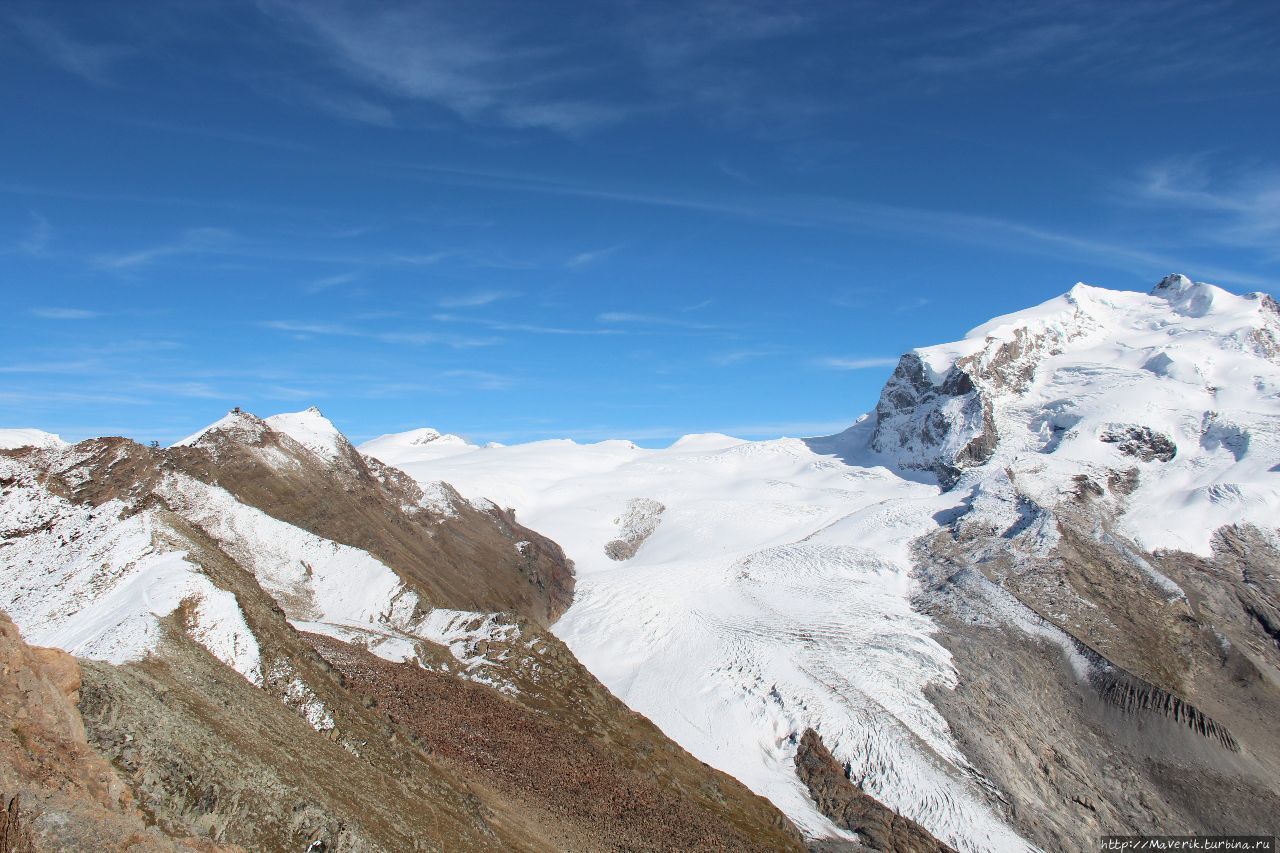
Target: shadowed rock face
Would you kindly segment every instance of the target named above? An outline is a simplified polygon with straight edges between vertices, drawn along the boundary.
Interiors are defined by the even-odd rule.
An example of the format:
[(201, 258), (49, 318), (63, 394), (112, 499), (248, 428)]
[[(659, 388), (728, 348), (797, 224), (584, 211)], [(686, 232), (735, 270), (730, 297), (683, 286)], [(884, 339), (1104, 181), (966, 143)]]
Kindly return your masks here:
[(822, 812), (838, 826), (856, 833), (868, 849), (901, 853), (944, 853), (952, 850), (913, 821), (897, 814), (858, 788), (831, 754), (813, 729), (807, 729), (801, 737), (795, 759), (797, 774)]
[(937, 384), (932, 381), (921, 358), (916, 353), (906, 353), (884, 387), (876, 407), (876, 427), (870, 443), (875, 451), (896, 456), (903, 467), (934, 472), (945, 487), (950, 487), (964, 468), (986, 462), (998, 441), (989, 400), (984, 397), (966, 369), (957, 365)]

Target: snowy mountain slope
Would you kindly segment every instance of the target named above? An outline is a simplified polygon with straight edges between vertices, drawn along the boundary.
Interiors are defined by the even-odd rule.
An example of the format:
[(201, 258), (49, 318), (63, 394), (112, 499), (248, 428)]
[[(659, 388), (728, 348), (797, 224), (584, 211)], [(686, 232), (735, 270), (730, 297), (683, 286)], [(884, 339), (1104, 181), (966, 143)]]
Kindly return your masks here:
[[(1235, 523), (1273, 531), (1280, 492), (1280, 314), (1269, 296), (1238, 296), (1175, 275), (1146, 295), (1081, 286), (1034, 309), (994, 320), (957, 342), (904, 355), (874, 413), (837, 437), (756, 442), (688, 437), (663, 450), (644, 450), (622, 441), (583, 445), (563, 440), (441, 454), (392, 435), (360, 448), (426, 482), (448, 481), (469, 497), (489, 497), (562, 544), (579, 571), (578, 597), (554, 629), (608, 686), (697, 756), (749, 783), (812, 834), (836, 833), (793, 773), (797, 737), (812, 726), (864, 789), (961, 850), (1016, 849), (1026, 846), (1012, 826), (1044, 832), (1027, 810), (1061, 808), (1026, 798), (1016, 819), (1002, 804), (1009, 796), (1028, 797), (1017, 774), (986, 779), (968, 758), (977, 733), (953, 729), (959, 706), (941, 700), (981, 676), (966, 648), (964, 673), (957, 668), (945, 630), (922, 611), (979, 620), (973, 650), (1010, 631), (1033, 653), (1046, 641), (1064, 663), (1101, 660), (1072, 630), (1120, 656), (1138, 671), (1191, 693), (1244, 726), (1222, 697), (1200, 695), (1177, 667), (1201, 665), (1148, 645), (1150, 666), (1142, 666), (1142, 643), (1185, 645), (1170, 607), (1182, 590), (1151, 551), (1163, 548), (1214, 558), (1215, 530)], [(920, 560), (950, 558), (918, 547), (938, 536), (963, 538), (970, 561), (1017, 553), (1034, 569), (1012, 595), (976, 583), (921, 587)], [(1017, 689), (1076, 692), (1105, 683), (1117, 666), (1105, 661), (1078, 666), (1073, 679), (1019, 682)], [(629, 560), (609, 556), (639, 502), (664, 508)], [(1137, 808), (1118, 804), (1124, 793), (1089, 790), (1118, 802), (1104, 824), (1062, 814), (1085, 837), (1105, 826), (1142, 827)], [(1118, 559), (1123, 586), (1096, 586), (1060, 569)], [(1265, 635), (1243, 618), (1229, 629), (1240, 643), (1265, 670)], [(1052, 590), (1069, 581), (1085, 591), (1056, 602)], [(1103, 618), (1045, 621), (1092, 608)], [(1264, 764), (1273, 745), (1262, 735), (1252, 746)], [(1179, 809), (1161, 781), (1150, 796), (1168, 794), (1162, 808)], [(1251, 702), (1275, 702), (1264, 682)], [(1246, 770), (1274, 782), (1278, 768)], [(962, 599), (982, 596), (981, 614)]]
[[(735, 776), (782, 807), (803, 829), (817, 836), (842, 834), (816, 809), (794, 771), (797, 733), (814, 726), (870, 793), (916, 819), (941, 838), (966, 849), (1013, 849), (1019, 840), (985, 805), (942, 721), (923, 696), (926, 685), (954, 681), (946, 651), (929, 637), (934, 627), (911, 609), (909, 541), (933, 527), (932, 516), (956, 505), (959, 499), (877, 467), (851, 467), (816, 453), (801, 440), (785, 439), (771, 442), (682, 441), (665, 450), (643, 450), (623, 441), (586, 445), (552, 441), (418, 460), (413, 445), (381, 441), (382, 459), (425, 481), (444, 478), (469, 496), (483, 496), (517, 509), (521, 520), (560, 541), (577, 566), (576, 603), (554, 628), (580, 659), (620, 697), (701, 759)], [(637, 498), (664, 505), (660, 522), (631, 558), (618, 563), (605, 552)]]
[[(239, 500), (285, 523), (306, 528), (327, 539), (367, 552), (396, 569), (430, 605), (475, 611), (513, 611), (542, 623), (555, 619), (572, 598), (573, 573), (556, 544), (514, 522), (487, 502), (470, 505), (445, 484), (416, 485), (406, 474), (360, 454), (316, 409), (264, 419), (237, 410), (171, 449), (167, 456), (175, 466), (196, 478), (223, 487)], [(521, 551), (516, 542), (528, 543)]]
[(115, 499), (94, 507), (73, 503), (49, 492), (40, 484), (40, 470), (0, 456), (0, 480), (7, 484), (0, 497), (0, 566), (5, 582), (0, 587), (0, 605), (35, 644), (59, 647), (76, 655), (119, 663), (140, 659), (156, 647), (160, 633), (157, 618), (171, 614), (186, 600), (195, 602), (190, 621), (190, 634), (218, 658), (256, 684), (262, 680), (257, 644), (232, 595), (212, 584), (183, 553), (164, 542), (178, 536), (151, 511), (125, 515), (126, 504)]
[(362, 451), (379, 458), (379, 451), (384, 447), (389, 449), (400, 446), (413, 446), (420, 455), (429, 455), (436, 457), (468, 452), (476, 448), (459, 436), (441, 433), (432, 428), (421, 428), (402, 433), (384, 435), (361, 444)]
[(958, 343), (920, 349), (904, 357), (879, 402), (872, 446), (898, 467), (936, 470), (946, 484), (955, 484), (966, 467), (1028, 466), (1042, 482), (1067, 488), (1073, 475), (1137, 464), (1143, 475), (1121, 527), (1147, 550), (1174, 548), (1208, 556), (1212, 531), (1225, 524), (1243, 522), (1273, 526), (1280, 501), (1280, 381), (1280, 306), (1266, 295), (1235, 296), (1217, 287), (1170, 275), (1149, 295), (1076, 285), (1070, 292), (1035, 308), (990, 321)]
[(330, 542), (242, 504), (224, 490), (179, 474), (164, 475), (150, 492), (163, 500), (163, 511), (144, 508), (135, 500), (113, 498), (97, 505), (78, 503), (49, 492), (42, 482), (51, 474), (65, 473), (84, 461), (74, 449), (54, 451), (30, 460), (0, 457), (0, 479), (6, 484), (0, 499), (0, 569), (6, 582), (0, 587), (0, 605), (35, 643), (58, 647), (80, 656), (117, 664), (140, 659), (157, 650), (161, 635), (158, 619), (191, 602), (186, 631), (218, 658), (257, 685), (264, 683), (258, 645), (232, 593), (213, 584), (192, 554), (200, 547), (169, 520), (171, 512), (209, 535), (253, 574), (293, 618), (386, 630), (408, 628), (417, 600), (390, 569), (365, 552)]
[[(338, 849), (410, 849), (425, 837), (443, 849), (598, 849), (607, 837), (650, 847), (674, 830), (688, 849), (799, 849), (799, 835), (782, 814), (734, 780), (705, 768), (606, 691), (534, 617), (545, 617), (545, 601), (528, 613), (435, 608), (418, 580), (456, 573), (482, 598), (489, 584), (509, 585), (504, 601), (522, 603), (559, 549), (496, 511), (475, 509), (446, 486), (425, 497), (404, 474), (362, 457), (315, 410), (264, 421), (238, 410), (171, 449), (146, 448), (123, 439), (95, 439), (72, 446), (0, 452), (0, 604), (35, 642), (59, 646), (81, 657), (86, 679), (82, 703), (92, 744), (124, 771), (128, 784), (168, 828), (264, 850), (301, 850), (318, 838)], [(390, 664), (412, 726), (388, 716), (350, 686), (368, 673), (367, 652)], [(442, 768), (436, 749), (466, 757), (471, 741), (502, 737), (508, 746), (481, 765), (460, 758)], [(534, 796), (508, 777), (531, 766), (547, 768)], [(582, 795), (580, 788), (593, 774), (610, 778), (608, 800)], [(459, 685), (493, 691), (503, 704), (497, 713)], [(370, 551), (321, 534), (321, 530), (370, 542)], [(424, 694), (442, 719), (420, 720)], [(337, 524), (325, 509), (359, 528)], [(326, 784), (339, 776), (352, 786)]]
[(54, 447), (65, 446), (66, 442), (57, 435), (36, 429), (10, 428), (0, 430), (0, 450), (27, 447)]

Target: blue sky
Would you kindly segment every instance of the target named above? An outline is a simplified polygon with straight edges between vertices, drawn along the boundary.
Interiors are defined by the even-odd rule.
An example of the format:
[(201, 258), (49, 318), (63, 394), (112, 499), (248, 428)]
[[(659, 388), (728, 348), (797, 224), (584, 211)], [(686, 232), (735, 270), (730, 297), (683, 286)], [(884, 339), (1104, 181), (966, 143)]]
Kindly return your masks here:
[(1277, 291), (1280, 260), (1280, 7), (1265, 3), (1191, 2), (756, 3), (746, 2), (447, 3), (243, 2), (17, 2), (0, 6), (0, 288), (0, 426), (38, 426), (74, 439), (106, 433), (170, 442), (238, 405), (263, 415), (317, 405), (354, 439), (428, 424), (479, 440), (628, 437), (650, 445), (696, 430), (755, 436), (831, 433), (870, 407), (899, 352), (955, 338), (989, 317), (1040, 302), (1080, 281), (1143, 290), (1172, 270), (1241, 291)]

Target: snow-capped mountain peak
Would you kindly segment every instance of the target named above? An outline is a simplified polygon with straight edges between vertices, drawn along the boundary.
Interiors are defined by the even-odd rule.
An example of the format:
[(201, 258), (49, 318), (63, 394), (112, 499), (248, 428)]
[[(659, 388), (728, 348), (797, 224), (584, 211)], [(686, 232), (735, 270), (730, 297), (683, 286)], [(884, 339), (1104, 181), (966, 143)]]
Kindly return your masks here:
[(235, 440), (257, 442), (270, 428), (263, 420), (237, 407), (231, 410), (220, 419), (173, 444), (172, 447), (193, 447), (200, 446), (218, 436), (224, 436)]
[[(1273, 299), (1262, 294), (1236, 295), (1218, 287), (1171, 274), (1147, 294), (1077, 285), (1060, 297), (980, 326), (959, 342), (920, 349), (904, 355), (881, 395), (871, 447), (900, 468), (933, 471), (945, 487), (955, 486), (969, 469), (1034, 463), (1061, 469), (1052, 477), (1041, 473), (1040, 481), (1069, 482), (1074, 475), (1099, 476), (1141, 461), (1144, 498), (1168, 511), (1145, 515), (1132, 532), (1145, 547), (1173, 547), (1206, 554), (1213, 529), (1232, 520), (1258, 521), (1280, 503), (1280, 485), (1271, 468), (1280, 460), (1280, 442), (1273, 440), (1280, 417), (1280, 314)], [(1228, 471), (1216, 462), (1223, 452), (1233, 453)]]
[(7, 449), (16, 449), (26, 447), (51, 448), (67, 446), (66, 442), (58, 435), (37, 429), (23, 428), (0, 429), (0, 450)]
[(408, 450), (425, 453), (438, 458), (469, 452), (477, 448), (458, 435), (444, 433), (432, 428), (426, 427), (399, 433), (385, 434), (364, 443), (358, 449), (364, 454), (387, 461)]
[(331, 421), (327, 419), (317, 407), (313, 406), (301, 412), (276, 414), (265, 419), (265, 423), (272, 429), (287, 435), (312, 452), (329, 462), (336, 459), (352, 446)]

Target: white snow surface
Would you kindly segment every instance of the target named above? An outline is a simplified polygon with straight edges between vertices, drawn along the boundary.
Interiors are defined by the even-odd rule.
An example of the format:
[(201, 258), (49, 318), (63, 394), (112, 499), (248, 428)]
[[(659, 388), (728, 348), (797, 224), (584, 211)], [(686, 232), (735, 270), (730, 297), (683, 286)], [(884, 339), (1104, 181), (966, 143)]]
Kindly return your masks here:
[[(77, 655), (118, 664), (139, 660), (157, 649), (162, 635), (158, 619), (188, 602), (186, 632), (255, 685), (265, 684), (259, 647), (233, 594), (216, 586), (182, 544), (188, 540), (149, 510), (123, 516), (124, 504), (115, 500), (94, 508), (57, 497), (43, 487), (38, 471), (24, 461), (0, 457), (0, 479), (13, 481), (0, 490), (0, 603), (32, 644), (57, 646)], [(262, 588), (278, 602), (296, 628), (363, 643), (372, 652), (394, 662), (417, 658), (415, 643), (427, 639), (458, 650), (494, 629), (491, 615), (442, 610), (422, 614), (419, 599), (390, 568), (365, 551), (324, 539), (237, 501), (228, 491), (182, 474), (169, 473), (154, 489), (173, 511), (208, 534), (226, 553), (255, 575)], [(287, 699), (296, 699), (310, 723), (323, 730), (327, 713), (291, 687)], [(244, 421), (232, 416), (232, 429)]]
[(343, 447), (348, 445), (347, 440), (337, 428), (314, 406), (300, 412), (279, 414), (266, 418), (265, 421), (272, 430), (286, 434), (323, 459), (332, 462), (338, 458)]
[(67, 442), (57, 435), (37, 429), (25, 428), (6, 428), (0, 430), (0, 450), (24, 448), (25, 447), (50, 448), (67, 446)]
[[(1117, 528), (1145, 550), (1182, 550), (1209, 557), (1213, 531), (1226, 524), (1243, 523), (1274, 529), (1280, 516), (1280, 317), (1272, 300), (1260, 294), (1237, 296), (1215, 286), (1172, 275), (1150, 295), (1078, 284), (1067, 293), (1034, 308), (992, 320), (958, 343), (915, 350), (935, 374), (943, 376), (956, 358), (976, 354), (984, 360), (1021, 328), (1031, 333), (1035, 370), (1027, 389), (993, 396), (995, 422), (1001, 439), (993, 459), (968, 477), (968, 484), (984, 481), (1001, 468), (1033, 475), (1018, 478), (1023, 489), (1040, 486), (1037, 503), (1049, 507), (1074, 486), (1072, 476), (1083, 473), (1105, 483), (1107, 470), (1139, 469), (1140, 484)], [(1145, 427), (1172, 440), (1177, 454), (1170, 462), (1136, 460), (1100, 437), (1129, 427)]]
[[(444, 479), (472, 500), (484, 496), (517, 510), (521, 521), (558, 541), (577, 565), (576, 602), (553, 629), (613, 692), (702, 760), (736, 777), (777, 804), (806, 831), (826, 837), (844, 835), (815, 809), (793, 771), (797, 735), (813, 725), (838, 757), (849, 762), (867, 790), (963, 849), (1022, 849), (1026, 846), (983, 804), (941, 717), (923, 696), (926, 684), (953, 685), (956, 677), (946, 650), (932, 639), (929, 620), (913, 612), (908, 542), (934, 525), (933, 514), (956, 505), (960, 496), (939, 494), (937, 487), (908, 481), (881, 467), (848, 465), (795, 439), (757, 442), (694, 439), (655, 451), (621, 442), (546, 441), (440, 457), (394, 441), (360, 448), (426, 482)], [(603, 545), (618, 535), (614, 522), (638, 496), (661, 502), (668, 509), (638, 555), (621, 564), (607, 558)]]
[(250, 415), (239, 410), (232, 410), (218, 420), (198, 431), (174, 443), (173, 447), (190, 446), (199, 446), (208, 435), (220, 433), (244, 440), (253, 440), (262, 434), (265, 428), (262, 422)]
[(414, 448), (419, 456), (437, 458), (470, 452), (478, 448), (457, 435), (445, 434), (430, 428), (420, 428), (401, 433), (387, 434), (371, 440), (361, 445), (361, 451), (377, 458), (381, 458), (382, 454), (393, 454), (400, 448)]
[(118, 664), (140, 659), (155, 648), (161, 635), (158, 617), (169, 615), (185, 601), (191, 602), (187, 632), (220, 660), (255, 684), (262, 685), (259, 649), (233, 594), (215, 586), (183, 552), (165, 544), (178, 536), (146, 511), (121, 519), (122, 504), (114, 500), (97, 507), (73, 504), (44, 490), (26, 466), (0, 459), (0, 474), (17, 481), (0, 493), (0, 605), (21, 629), (26, 640), (34, 645), (59, 647), (76, 655)]

